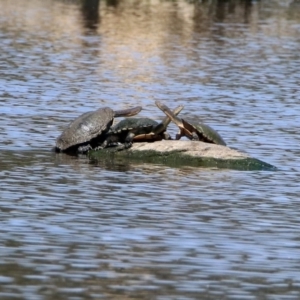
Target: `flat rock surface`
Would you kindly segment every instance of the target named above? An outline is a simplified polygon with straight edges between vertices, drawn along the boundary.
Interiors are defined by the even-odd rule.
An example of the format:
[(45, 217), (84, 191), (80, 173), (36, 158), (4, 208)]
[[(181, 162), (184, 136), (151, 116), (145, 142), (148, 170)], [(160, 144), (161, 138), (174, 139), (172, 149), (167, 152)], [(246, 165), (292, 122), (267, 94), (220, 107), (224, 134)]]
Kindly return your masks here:
[(134, 143), (128, 151), (149, 151), (149, 150), (161, 152), (168, 152), (177, 151), (183, 154), (189, 155), (195, 157), (207, 157), (221, 159), (239, 159), (248, 158), (250, 157), (246, 154), (238, 151), (225, 146), (206, 143), (197, 141), (181, 140), (164, 140), (151, 143), (146, 142)]

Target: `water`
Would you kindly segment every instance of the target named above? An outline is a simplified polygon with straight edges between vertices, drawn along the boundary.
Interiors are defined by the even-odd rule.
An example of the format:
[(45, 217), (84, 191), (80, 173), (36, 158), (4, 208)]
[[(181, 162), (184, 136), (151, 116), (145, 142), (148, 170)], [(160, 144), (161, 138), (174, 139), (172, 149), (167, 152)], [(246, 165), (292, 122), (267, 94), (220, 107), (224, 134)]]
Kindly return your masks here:
[[(300, 46), (299, 3), (295, 1), (196, 2), (174, 1), (100, 1), (99, 14), (77, 1), (0, 0), (1, 73), (0, 82), (0, 254), (0, 299), (284, 299), (300, 299), (299, 246), (299, 146), (298, 124), (300, 120), (299, 91)], [(50, 152), (56, 138), (68, 122), (82, 113), (106, 105), (120, 109), (140, 105), (145, 109), (139, 115), (162, 119), (162, 113), (153, 105), (156, 99), (170, 106), (185, 105), (182, 115), (205, 121), (223, 136), (228, 145), (278, 167), (276, 172), (247, 172), (183, 167), (179, 168), (139, 163), (91, 162), (86, 156), (74, 157)], [(175, 134), (176, 126), (170, 126), (170, 134)]]

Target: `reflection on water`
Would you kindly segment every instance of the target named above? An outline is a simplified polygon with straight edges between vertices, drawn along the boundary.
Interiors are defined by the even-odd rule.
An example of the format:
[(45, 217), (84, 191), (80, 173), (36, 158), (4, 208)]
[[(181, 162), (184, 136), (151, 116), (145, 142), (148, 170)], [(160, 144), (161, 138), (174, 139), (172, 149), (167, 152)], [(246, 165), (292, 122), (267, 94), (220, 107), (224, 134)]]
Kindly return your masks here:
[(82, 14), (85, 26), (89, 29), (96, 29), (98, 28), (99, 18), (99, 0), (84, 0), (86, 1), (82, 1)]
[[(1, 73), (0, 82), (0, 224), (1, 257), (0, 298), (9, 299), (200, 299), (299, 299), (299, 250), (298, 225), (300, 217), (298, 208), (299, 144), (298, 126), (300, 122), (299, 99), (299, 1), (293, 1), (80, 1), (0, 0)], [(203, 121), (219, 131), (229, 145), (279, 167), (279, 172), (242, 172), (226, 170), (190, 168), (171, 168), (164, 165), (108, 161), (92, 162), (86, 156), (75, 157), (51, 152), (55, 139), (70, 121), (82, 113), (106, 105), (119, 109), (140, 105), (144, 108), (140, 115), (160, 120), (164, 117), (154, 104), (154, 100), (162, 101), (171, 107), (181, 104), (186, 106), (181, 116)], [(169, 130), (173, 136), (177, 130), (172, 124)]]

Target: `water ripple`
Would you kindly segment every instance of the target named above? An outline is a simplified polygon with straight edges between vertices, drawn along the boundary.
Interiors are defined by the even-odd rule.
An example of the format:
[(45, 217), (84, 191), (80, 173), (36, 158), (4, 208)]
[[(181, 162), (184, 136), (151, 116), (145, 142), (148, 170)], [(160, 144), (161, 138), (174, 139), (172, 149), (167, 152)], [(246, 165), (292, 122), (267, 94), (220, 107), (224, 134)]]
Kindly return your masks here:
[[(12, 2), (0, 0), (1, 75), (0, 84), (0, 199), (1, 281), (0, 297), (7, 299), (117, 299), (122, 298), (155, 299), (257, 299), (257, 295), (274, 299), (299, 299), (299, 248), (298, 225), (300, 216), (298, 207), (299, 145), (298, 127), (300, 111), (298, 107), (299, 65), (299, 5), (295, 2), (283, 5), (280, 1), (261, 1), (250, 4), (163, 2), (158, 5), (143, 0), (138, 3), (100, 4), (100, 17), (92, 20), (93, 26), (86, 28), (86, 9), (73, 1), (50, 1), (46, 3), (34, 0)], [(160, 120), (164, 117), (154, 104), (155, 100), (163, 101), (172, 108), (179, 104), (186, 105), (181, 117), (206, 122), (221, 133), (228, 145), (279, 167), (277, 172), (242, 172), (227, 170), (191, 168), (176, 168), (140, 163), (92, 162), (86, 157), (74, 157), (50, 152), (56, 138), (67, 124), (81, 113), (103, 106), (111, 106), (118, 109), (143, 105), (141, 115)], [(169, 130), (173, 136), (177, 130), (171, 123)]]

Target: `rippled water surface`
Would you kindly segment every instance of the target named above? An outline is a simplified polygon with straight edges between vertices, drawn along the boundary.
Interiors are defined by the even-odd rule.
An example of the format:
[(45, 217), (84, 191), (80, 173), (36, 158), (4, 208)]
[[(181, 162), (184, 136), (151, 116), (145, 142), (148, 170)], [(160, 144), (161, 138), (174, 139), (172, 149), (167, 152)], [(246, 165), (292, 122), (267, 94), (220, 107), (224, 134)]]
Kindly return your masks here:
[[(0, 254), (0, 299), (289, 299), (300, 299), (300, 265), (299, 144), (300, 108), (299, 104), (300, 60), (300, 1), (135, 1), (104, 1), (0, 0), (0, 36), (1, 40), (0, 63)], [(56, 138), (67, 124), (81, 113), (104, 106), (120, 109), (140, 105), (144, 108), (140, 115), (162, 120), (162, 113), (153, 105), (157, 99), (172, 107), (186, 105), (182, 115), (202, 120), (219, 131), (228, 145), (278, 167), (276, 172), (250, 172), (186, 167), (176, 168), (160, 165), (137, 163), (93, 162), (84, 156), (76, 157), (50, 152)], [(177, 129), (171, 124), (170, 132), (173, 136)]]

